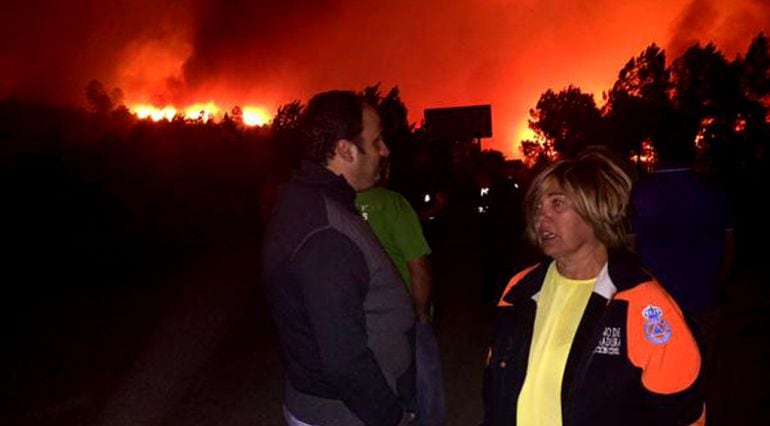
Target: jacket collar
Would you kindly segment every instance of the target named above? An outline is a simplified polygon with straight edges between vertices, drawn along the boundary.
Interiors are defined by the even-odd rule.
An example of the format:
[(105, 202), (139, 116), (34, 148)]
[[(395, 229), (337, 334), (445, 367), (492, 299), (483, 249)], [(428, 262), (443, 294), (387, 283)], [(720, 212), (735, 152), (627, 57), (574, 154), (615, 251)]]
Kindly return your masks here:
[(610, 252), (609, 261), (606, 269), (612, 284), (616, 287), (616, 291), (622, 291), (630, 289), (642, 283), (653, 279), (652, 275), (644, 268), (636, 255), (628, 250), (618, 250)]
[(521, 303), (525, 300), (536, 296), (539, 292), (543, 284), (550, 262), (544, 261), (535, 266), (531, 271), (525, 275), (503, 296), (503, 300), (511, 305), (515, 306)]
[[(593, 292), (609, 300), (618, 292), (632, 288), (641, 283), (653, 279), (649, 272), (643, 269), (636, 255), (626, 250), (618, 250), (609, 252), (608, 261), (599, 273)], [(545, 278), (550, 262), (545, 261), (539, 264), (523, 277), (503, 298), (505, 302), (515, 305), (525, 299), (530, 298), (537, 299)]]
[(299, 169), (294, 172), (294, 180), (299, 183), (319, 190), (329, 197), (338, 202), (355, 210), (355, 202), (356, 192), (342, 175), (337, 175), (325, 167), (303, 160)]

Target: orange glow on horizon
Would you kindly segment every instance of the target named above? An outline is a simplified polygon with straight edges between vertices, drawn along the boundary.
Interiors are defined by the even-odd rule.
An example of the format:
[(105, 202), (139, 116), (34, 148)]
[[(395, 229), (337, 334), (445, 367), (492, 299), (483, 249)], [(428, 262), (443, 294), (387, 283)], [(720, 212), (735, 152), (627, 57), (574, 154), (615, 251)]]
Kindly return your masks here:
[(185, 108), (185, 119), (192, 120), (198, 120), (207, 121), (214, 118), (219, 112), (219, 107), (211, 101), (205, 104), (201, 103), (197, 103), (189, 106)]
[[(177, 117), (180, 117), (188, 121), (207, 121), (211, 120), (218, 121), (222, 119), (224, 115), (221, 108), (215, 102), (211, 101), (207, 103), (196, 103), (183, 108), (179, 108), (169, 105), (162, 107), (157, 107), (153, 105), (145, 103), (134, 104), (129, 107), (130, 112), (140, 119), (147, 119), (157, 122), (162, 120), (171, 121)], [(245, 106), (243, 109), (242, 123), (247, 126), (262, 126), (268, 123), (272, 118), (271, 114), (264, 108), (253, 106)]]
[(523, 119), (517, 124), (509, 126), (507, 135), (511, 135), (506, 139), (506, 143), (501, 146), (499, 145), (491, 144), (485, 148), (495, 149), (501, 151), (507, 158), (514, 159), (521, 159), (523, 155), (521, 151), (521, 142), (529, 140), (538, 142), (539, 138), (533, 130), (528, 126), (528, 119)]
[(245, 106), (242, 111), (243, 113), (243, 123), (248, 126), (262, 126), (266, 124), (271, 120), (271, 116), (264, 108), (252, 106)]
[[(111, 96), (111, 89), (120, 89), (124, 96), (115, 96), (115, 103), (152, 105), (156, 109), (174, 105), (176, 119), (184, 121), (188, 104), (213, 100), (220, 108), (214, 119), (222, 119), (234, 104), (242, 107), (254, 100), (274, 114), (278, 106), (297, 100), (305, 102), (314, 94), (330, 88), (360, 90), (379, 81), (384, 92), (397, 85), (412, 122), (419, 121), (425, 108), (493, 104), (493, 137), (482, 141), (484, 146), (518, 158), (519, 141), (528, 137), (523, 124), (542, 93), (549, 89), (557, 92), (570, 85), (593, 94), (598, 108), (605, 102), (602, 93), (610, 90), (623, 66), (653, 42), (665, 51), (668, 65), (693, 44), (713, 42), (729, 61), (745, 52), (751, 40), (758, 32), (770, 33), (770, 2), (753, 0), (601, 2), (592, 8), (579, 1), (529, 1), (475, 0), (464, 2), (413, 1), (377, 2), (336, 2), (322, 14), (284, 2), (238, 2), (238, 7), (220, 2), (183, 1), (164, 4), (148, 1), (132, 2), (129, 8), (114, 2), (53, 2), (42, 0), (32, 3), (33, 9), (11, 8), (10, 13), (0, 13), (0, 27), (10, 29), (0, 53), (0, 98), (8, 96), (86, 105), (83, 86), (92, 79), (102, 82)], [(162, 120), (170, 114), (143, 112), (144, 118)], [(360, 28), (387, 28), (362, 37)], [(360, 25), (339, 25), (343, 22), (356, 22)], [(350, 52), (372, 52), (353, 56)]]
[(138, 104), (130, 108), (130, 111), (134, 113), (139, 119), (149, 119), (155, 122), (157, 122), (163, 119), (170, 121), (177, 115), (177, 109), (171, 106), (167, 106), (160, 108), (147, 104)]

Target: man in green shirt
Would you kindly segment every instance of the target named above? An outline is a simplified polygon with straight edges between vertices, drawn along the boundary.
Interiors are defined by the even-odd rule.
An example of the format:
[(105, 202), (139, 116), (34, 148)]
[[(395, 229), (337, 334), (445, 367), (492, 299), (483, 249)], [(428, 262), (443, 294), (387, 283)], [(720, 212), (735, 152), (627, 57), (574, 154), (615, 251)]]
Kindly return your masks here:
[(419, 424), (433, 426), (446, 424), (445, 413), (443, 383), (437, 344), (430, 321), (430, 300), (432, 281), (427, 257), (430, 253), (430, 249), (424, 237), (420, 223), (416, 213), (407, 200), (399, 193), (378, 186), (356, 194), (356, 205), (362, 216), (369, 224), (388, 255), (398, 270), (412, 298), (417, 319), (416, 332), (416, 374)]
[(427, 258), (430, 253), (430, 249), (423, 235), (421, 226), (414, 210), (405, 198), (397, 192), (378, 186), (357, 194), (356, 205), (362, 216), (369, 224), (387, 253), (397, 268), (413, 299), (418, 321), (423, 322), (429, 322), (429, 300), (431, 288), (431, 280)]

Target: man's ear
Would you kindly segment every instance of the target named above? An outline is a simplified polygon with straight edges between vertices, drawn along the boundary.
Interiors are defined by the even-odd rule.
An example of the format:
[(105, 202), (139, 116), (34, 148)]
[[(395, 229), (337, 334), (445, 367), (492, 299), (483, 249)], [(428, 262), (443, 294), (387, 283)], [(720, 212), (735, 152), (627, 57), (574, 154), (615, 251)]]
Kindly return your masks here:
[(347, 162), (352, 162), (354, 159), (354, 152), (355, 147), (353, 143), (346, 139), (339, 139), (335, 147), (335, 153), (342, 159)]

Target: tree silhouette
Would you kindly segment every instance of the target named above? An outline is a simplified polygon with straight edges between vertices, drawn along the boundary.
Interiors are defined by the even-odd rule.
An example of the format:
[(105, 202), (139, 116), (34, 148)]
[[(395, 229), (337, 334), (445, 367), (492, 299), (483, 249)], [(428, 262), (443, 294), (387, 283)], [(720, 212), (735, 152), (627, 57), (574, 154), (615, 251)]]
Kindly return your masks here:
[(768, 159), (768, 151), (770, 143), (770, 115), (768, 111), (770, 104), (770, 43), (764, 33), (759, 33), (751, 42), (747, 50), (745, 57), (736, 59), (735, 64), (739, 70), (742, 89), (747, 99), (746, 107), (740, 114), (736, 123), (735, 130), (738, 135), (741, 150), (739, 154), (742, 167), (738, 170), (743, 174), (746, 181), (766, 181), (770, 167), (770, 159)]
[(304, 107), (300, 101), (295, 100), (279, 107), (272, 121), (271, 127), (274, 134), (279, 134), (296, 130), (298, 125), (300, 115)]
[(273, 148), (271, 152), (275, 157), (276, 168), (281, 168), (285, 169), (281, 173), (285, 174), (292, 168), (298, 166), (301, 154), (301, 148), (299, 132), (299, 120), (304, 107), (300, 101), (296, 100), (280, 106), (272, 120), (271, 127)]
[(406, 106), (400, 97), (400, 89), (395, 85), (379, 103), (378, 108), (382, 121), (383, 131), (386, 140), (392, 144), (396, 144), (410, 138), (413, 128), (408, 122), (408, 111)]
[[(85, 96), (92, 110), (100, 115), (105, 115), (113, 110), (113, 102), (110, 96), (108, 95), (104, 86), (99, 80), (90, 80), (85, 88)], [(122, 92), (118, 92), (122, 98)]]
[(770, 130), (767, 121), (767, 109), (770, 105), (770, 44), (764, 33), (759, 33), (751, 42), (744, 57), (737, 57), (735, 64), (740, 74), (741, 87), (746, 99), (746, 105), (739, 114), (735, 128), (743, 140), (746, 152), (743, 154), (749, 162), (753, 162), (757, 152), (766, 152)]
[(770, 49), (768, 38), (761, 32), (751, 41), (744, 59), (739, 58), (737, 61), (741, 74), (741, 83), (745, 94), (751, 99), (757, 101), (768, 101), (767, 97), (770, 96)]
[(744, 98), (740, 88), (738, 69), (729, 63), (712, 42), (703, 47), (698, 44), (692, 46), (672, 64), (673, 100), (676, 106), (681, 110), (691, 112), (695, 118), (714, 117), (721, 119), (738, 112)]
[(741, 148), (739, 138), (735, 130), (737, 122), (743, 117), (748, 106), (748, 101), (741, 89), (739, 71), (739, 66), (728, 62), (714, 44), (710, 43), (703, 47), (698, 44), (692, 46), (672, 64), (672, 78), (673, 84), (672, 99), (677, 110), (683, 140), (694, 142), (707, 169), (724, 181), (733, 181), (737, 169)]
[(613, 147), (626, 156), (641, 153), (643, 141), (651, 140), (656, 149), (667, 149), (663, 145), (673, 143), (683, 143), (679, 138), (670, 138), (669, 135), (678, 133), (675, 129), (677, 121), (673, 119), (675, 115), (673, 105), (667, 95), (671, 86), (670, 73), (666, 66), (666, 53), (653, 43), (636, 57), (630, 59), (621, 70), (617, 79), (607, 96), (607, 102), (602, 110), (607, 120)]
[(241, 107), (239, 106), (234, 106), (231, 110), (229, 116), (230, 120), (232, 120), (235, 124), (240, 125), (244, 124), (243, 123), (243, 111)]
[(381, 90), (381, 82), (375, 84), (366, 86), (360, 94), (365, 102), (376, 108), (380, 116), (385, 140), (391, 145), (396, 145), (403, 140), (411, 138), (412, 127), (408, 122), (408, 111), (406, 106), (400, 97), (400, 91), (397, 85), (392, 87), (388, 93), (383, 96)]
[(378, 109), (380, 103), (383, 99), (381, 91), (381, 82), (377, 82), (377, 83), (365, 86), (363, 90), (359, 94), (363, 99), (366, 103)]
[(668, 100), (667, 92), (670, 86), (669, 72), (666, 68), (666, 54), (654, 43), (649, 46), (636, 57), (630, 59), (621, 70), (618, 78), (608, 96), (608, 105), (612, 106), (618, 97), (631, 97), (652, 102), (664, 102)]
[(542, 143), (534, 140), (522, 140), (520, 143), (520, 150), (524, 158), (525, 164), (531, 168), (535, 168), (539, 165), (546, 164), (551, 161), (554, 153), (551, 145), (547, 141)]
[(542, 94), (535, 108), (530, 110), (529, 127), (542, 139), (561, 155), (568, 156), (574, 155), (589, 145), (603, 143), (599, 138), (601, 132), (602, 118), (600, 113), (591, 94), (581, 92), (579, 88), (570, 86), (557, 93), (549, 89)]
[(390, 185), (400, 189), (405, 186), (413, 167), (417, 148), (413, 126), (408, 121), (408, 110), (401, 98), (398, 86), (393, 86), (386, 95), (382, 95), (380, 82), (366, 86), (360, 94), (365, 102), (375, 107), (380, 115), (383, 132), (383, 137), (390, 151)]

